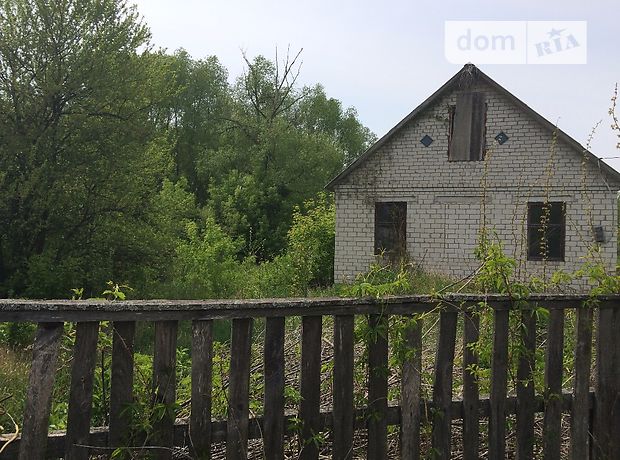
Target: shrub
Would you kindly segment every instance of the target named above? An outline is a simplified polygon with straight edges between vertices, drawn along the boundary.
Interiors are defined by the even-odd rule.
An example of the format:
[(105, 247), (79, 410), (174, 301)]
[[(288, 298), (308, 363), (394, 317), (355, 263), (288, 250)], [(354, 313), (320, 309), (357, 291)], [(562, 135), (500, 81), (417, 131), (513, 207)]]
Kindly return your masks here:
[(186, 238), (178, 243), (173, 264), (173, 280), (169, 285), (165, 293), (170, 298), (188, 299), (207, 298), (227, 298), (234, 297), (241, 289), (240, 282), (242, 281), (240, 267), (240, 263), (234, 258), (240, 244), (225, 233), (212, 217), (208, 216), (200, 228), (195, 222), (187, 222), (186, 227)]
[(310, 287), (330, 285), (333, 281), (333, 263), (335, 243), (335, 206), (332, 196), (321, 192), (315, 199), (308, 200), (304, 204), (305, 213), (297, 206), (293, 214), (293, 224), (287, 235), (287, 254), (290, 258), (291, 267), (294, 271), (293, 285), (299, 294), (306, 294)]

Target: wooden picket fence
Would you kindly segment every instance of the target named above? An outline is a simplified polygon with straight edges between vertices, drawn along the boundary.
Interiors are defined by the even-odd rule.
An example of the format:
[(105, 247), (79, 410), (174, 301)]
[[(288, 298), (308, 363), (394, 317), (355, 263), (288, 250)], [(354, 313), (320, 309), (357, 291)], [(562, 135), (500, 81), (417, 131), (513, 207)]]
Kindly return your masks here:
[[(563, 454), (562, 415), (570, 413), (570, 454), (573, 459), (620, 459), (620, 296), (589, 296), (537, 295), (517, 302), (505, 296), (451, 295), (438, 299), (425, 296), (393, 297), (385, 300), (336, 298), (204, 301), (92, 301), (0, 300), (0, 322), (38, 322), (29, 386), (20, 437), (7, 445), (0, 455), (0, 459), (37, 460), (47, 458), (85, 459), (125, 444), (131, 425), (125, 406), (133, 401), (133, 347), (136, 321), (155, 322), (153, 369), (154, 400), (171, 406), (175, 401), (175, 371), (178, 321), (193, 321), (191, 417), (184, 421), (167, 412), (154, 428), (154, 437), (149, 439), (149, 446), (162, 446), (150, 451), (156, 458), (171, 459), (175, 447), (185, 447), (193, 458), (209, 458), (214, 443), (226, 442), (226, 459), (245, 459), (248, 455), (248, 439), (261, 438), (264, 458), (272, 460), (284, 459), (285, 438), (292, 435), (291, 420), (302, 421), (295, 434), (307, 439), (327, 431), (333, 459), (353, 458), (354, 436), (360, 437), (359, 430), (367, 430), (366, 459), (387, 459), (389, 426), (400, 426), (400, 459), (450, 458), (456, 435), (452, 421), (462, 419), (461, 458), (467, 460), (480, 458), (503, 459), (507, 457), (507, 418), (516, 413), (516, 459), (535, 458), (535, 418), (542, 413), (544, 459), (560, 459)], [(368, 345), (368, 407), (354, 407), (354, 316), (365, 315), (371, 326), (387, 327), (389, 314), (409, 316), (438, 309), (439, 321), (432, 400), (421, 399), (422, 323), (414, 320), (404, 334), (411, 350), (401, 368), (401, 394), (398, 407), (388, 403), (388, 372), (375, 372), (388, 366), (388, 339), (380, 333)], [(77, 322), (66, 432), (48, 434), (49, 416), (59, 348), (65, 322)], [(101, 321), (112, 321), (113, 327), (109, 427), (92, 429), (90, 423), (99, 326)], [(227, 420), (212, 420), (213, 320), (232, 319)], [(285, 317), (301, 317), (301, 376), (298, 389), (302, 398), (296, 414), (285, 413)], [(470, 371), (479, 363), (475, 348), (467, 345), (479, 341), (479, 316), (476, 311), (482, 301), (493, 309), (494, 323), (489, 396), (480, 397), (478, 380)], [(264, 414), (260, 417), (249, 417), (249, 389), (253, 320), (265, 318), (264, 359)], [(321, 356), (323, 320), (327, 316), (333, 317), (333, 388), (331, 412), (321, 412)], [(576, 310), (573, 392), (563, 392), (563, 360), (566, 311)], [(544, 394), (535, 394), (532, 375), (537, 338), (542, 326), (545, 343)], [(516, 392), (509, 394), (509, 342), (518, 339), (520, 344)], [(298, 459), (318, 459), (320, 447), (314, 442), (302, 443)], [(456, 366), (462, 366), (462, 399), (453, 399), (453, 377)], [(430, 445), (421, 445), (421, 426), (427, 422), (433, 426)], [(520, 315), (519, 337), (510, 337), (509, 315)], [(463, 335), (463, 361), (455, 364), (456, 340)], [(548, 308), (549, 316), (537, 324), (536, 308)], [(489, 430), (480, 436), (483, 419)], [(593, 331), (597, 346), (593, 348)]]

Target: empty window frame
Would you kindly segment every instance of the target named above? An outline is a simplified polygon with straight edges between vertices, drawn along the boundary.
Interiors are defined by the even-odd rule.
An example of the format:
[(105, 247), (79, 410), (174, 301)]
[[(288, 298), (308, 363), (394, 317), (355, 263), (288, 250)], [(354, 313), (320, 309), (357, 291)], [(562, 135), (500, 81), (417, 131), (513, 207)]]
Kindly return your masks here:
[(566, 207), (564, 202), (530, 202), (528, 205), (527, 228), (528, 246), (528, 260), (539, 260), (564, 261), (565, 255), (565, 245), (566, 223), (565, 215)]
[(407, 210), (407, 206), (406, 202), (377, 202), (375, 205), (375, 254), (382, 254), (388, 259), (392, 261), (397, 261), (405, 255), (406, 249), (406, 235), (407, 225), (406, 220)]
[(449, 148), (448, 157), (450, 161), (478, 161), (484, 159), (484, 152), (486, 148), (486, 128), (487, 106), (484, 93), (478, 92), (464, 92), (462, 93), (457, 93), (456, 102), (456, 106), (450, 107), (449, 114)]

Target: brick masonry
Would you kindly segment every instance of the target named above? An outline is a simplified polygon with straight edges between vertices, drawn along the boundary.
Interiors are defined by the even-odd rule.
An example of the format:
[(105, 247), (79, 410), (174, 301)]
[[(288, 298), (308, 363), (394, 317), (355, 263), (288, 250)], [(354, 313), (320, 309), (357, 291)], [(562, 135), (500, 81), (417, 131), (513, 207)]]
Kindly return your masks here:
[[(484, 161), (448, 162), (449, 107), (455, 104), (456, 91), (444, 94), (395, 133), (391, 138), (335, 186), (336, 217), (335, 279), (340, 282), (352, 281), (357, 274), (367, 270), (374, 257), (374, 204), (379, 201), (407, 201), (407, 248), (412, 261), (427, 270), (458, 278), (468, 275), (479, 265), (473, 255), (483, 223), (503, 245), (506, 253), (518, 261), (518, 274), (523, 278), (533, 275), (544, 276), (558, 269), (573, 271), (580, 267), (593, 244), (592, 225), (603, 225), (607, 242), (600, 245), (599, 258), (610, 272), (615, 271), (617, 248), (617, 194), (620, 184), (573, 147), (561, 140), (495, 88), (481, 81), (474, 90), (486, 92), (487, 110), (486, 139), (487, 153)], [(564, 262), (527, 261), (526, 202), (546, 200), (566, 202), (566, 241)], [(494, 138), (502, 130), (510, 137), (505, 144), (499, 145)], [(424, 147), (420, 141), (425, 134), (435, 139), (430, 147)]]

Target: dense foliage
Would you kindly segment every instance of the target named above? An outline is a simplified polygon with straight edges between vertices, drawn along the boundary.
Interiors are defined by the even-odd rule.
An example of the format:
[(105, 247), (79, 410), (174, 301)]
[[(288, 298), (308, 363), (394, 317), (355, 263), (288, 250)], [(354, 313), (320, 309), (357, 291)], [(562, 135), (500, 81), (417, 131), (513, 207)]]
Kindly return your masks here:
[[(296, 209), (322, 189), (323, 185), (350, 159), (365, 149), (374, 136), (359, 123), (354, 109), (344, 109), (338, 100), (328, 97), (322, 86), (301, 87), (296, 83), (300, 65), (298, 55), (272, 61), (261, 56), (246, 59), (246, 73), (230, 84), (227, 71), (213, 55), (203, 60), (193, 59), (183, 50), (170, 54), (152, 49), (148, 28), (125, 0), (64, 0), (46, 3), (35, 0), (0, 0), (0, 296), (66, 297), (72, 287), (83, 287), (90, 296), (111, 278), (135, 286), (135, 296), (168, 294), (182, 297), (236, 295), (238, 289), (216, 289), (235, 264), (271, 261), (283, 255), (293, 219), (300, 219)], [(323, 272), (316, 281), (326, 281)]]
[[(246, 61), (246, 73), (232, 83), (216, 56), (197, 61), (181, 50), (171, 55), (151, 48), (148, 29), (125, 0), (0, 0), (0, 296), (60, 297), (101, 295), (111, 300), (123, 299), (127, 291), (136, 297), (198, 298), (309, 295), (311, 289), (332, 285), (335, 207), (331, 196), (319, 192), (330, 177), (369, 145), (374, 136), (359, 123), (354, 109), (346, 109), (321, 86), (298, 87), (299, 55), (272, 61), (260, 56)], [(476, 254), (481, 264), (474, 278), (454, 282), (419, 270), (414, 264), (393, 267), (377, 262), (351, 286), (335, 292), (343, 295), (380, 297), (391, 294), (432, 293), (439, 299), (446, 290), (506, 293), (518, 297), (569, 283), (570, 275), (559, 272), (549, 279), (519, 283), (514, 276), (515, 261), (504, 254), (500, 245), (487, 241), (483, 232)], [(22, 415), (30, 354), (24, 351), (32, 342), (33, 324), (3, 323), (0, 329), (0, 433), (18, 428), (11, 415)], [(153, 327), (141, 324), (136, 338), (134, 404), (136, 432), (153, 434), (153, 424), (168, 407), (155, 403), (151, 393)], [(438, 311), (406, 318), (389, 317), (389, 368), (391, 401), (400, 398), (397, 369), (412, 351), (404, 342), (404, 330), (426, 315), (424, 335), (434, 345)], [(110, 383), (111, 329), (104, 321), (100, 332), (93, 404), (93, 424), (107, 424)], [(50, 420), (51, 428), (66, 428), (67, 401), (75, 328), (66, 323)], [(213, 413), (218, 418), (225, 417), (229, 354), (226, 323), (216, 323), (213, 386)], [(191, 379), (190, 324), (181, 322), (177, 355), (177, 416), (187, 416)], [(492, 357), (493, 312), (483, 303), (479, 307), (481, 337), (472, 347), (480, 360), (473, 372), (487, 393)], [(588, 259), (576, 277), (588, 277), (596, 293), (618, 293), (620, 280)], [(260, 373), (262, 352), (255, 342), (250, 404), (252, 412), (260, 415), (264, 380)], [(356, 351), (355, 373), (356, 405), (367, 405), (365, 357)], [(356, 324), (356, 342), (366, 345), (387, 332), (358, 316)], [(300, 362), (299, 323), (288, 321), (287, 362)], [(567, 316), (564, 368), (572, 368), (573, 317)], [(510, 342), (509, 368), (516, 375), (521, 343)], [(432, 388), (432, 361), (425, 364), (423, 392)], [(509, 317), (513, 337), (523, 326), (516, 312)], [(287, 385), (287, 403), (296, 408), (300, 395)], [(330, 385), (333, 360), (323, 365), (323, 382)], [(535, 350), (536, 369), (543, 369), (543, 346)], [(539, 394), (545, 378), (540, 371), (533, 376)], [(538, 308), (538, 322), (545, 324), (547, 310)], [(433, 356), (434, 349), (427, 345), (423, 355)], [(109, 278), (117, 281), (101, 292)], [(614, 128), (620, 133), (615, 115)]]

